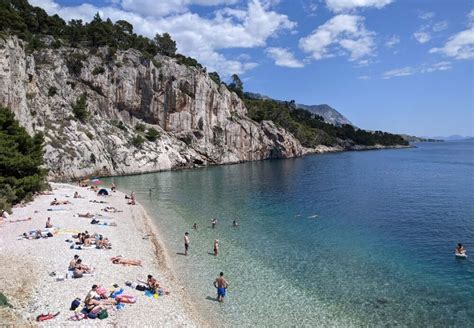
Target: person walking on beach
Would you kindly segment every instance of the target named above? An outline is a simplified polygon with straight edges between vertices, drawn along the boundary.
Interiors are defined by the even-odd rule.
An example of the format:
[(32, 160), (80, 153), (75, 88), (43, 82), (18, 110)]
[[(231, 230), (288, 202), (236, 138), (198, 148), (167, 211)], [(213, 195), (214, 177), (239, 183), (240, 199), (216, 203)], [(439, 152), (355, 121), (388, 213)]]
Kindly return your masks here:
[(213, 229), (214, 229), (217, 224), (217, 219), (215, 218), (211, 220), (211, 225)]
[(224, 273), (222, 272), (220, 272), (219, 277), (217, 277), (213, 284), (214, 284), (214, 286), (217, 290), (217, 301), (222, 302), (224, 301), (224, 298), (226, 294), (226, 289), (228, 288), (229, 284), (224, 277)]
[(218, 255), (219, 247), (219, 241), (217, 238), (214, 242), (214, 256), (217, 256)]
[(189, 245), (190, 244), (189, 233), (187, 232), (185, 232), (184, 239), (185, 255), (186, 256), (188, 255)]

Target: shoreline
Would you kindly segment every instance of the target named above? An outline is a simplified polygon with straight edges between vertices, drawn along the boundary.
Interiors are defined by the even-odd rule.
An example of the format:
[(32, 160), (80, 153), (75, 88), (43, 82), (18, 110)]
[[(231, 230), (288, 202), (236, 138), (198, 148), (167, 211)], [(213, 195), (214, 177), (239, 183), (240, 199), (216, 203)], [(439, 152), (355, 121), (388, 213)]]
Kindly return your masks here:
[(254, 160), (231, 162), (217, 164), (211, 163), (207, 165), (199, 165), (195, 164), (192, 166), (173, 167), (169, 169), (165, 169), (145, 171), (140, 171), (131, 173), (129, 172), (121, 174), (117, 172), (113, 174), (105, 174), (99, 171), (92, 174), (70, 177), (63, 177), (48, 176), (48, 181), (58, 183), (74, 184), (74, 181), (78, 181), (93, 176), (107, 178), (133, 176), (172, 171), (177, 171), (197, 169), (228, 165), (235, 165), (252, 162), (256, 162), (270, 160), (282, 160), (300, 158), (310, 155), (315, 155), (346, 152), (367, 151), (402, 149), (416, 148), (417, 147), (410, 143), (409, 145), (401, 145), (385, 146), (381, 145), (367, 146), (355, 146), (352, 148), (345, 148), (338, 146), (328, 146), (320, 145), (315, 148), (306, 148), (305, 152), (298, 156), (279, 158), (269, 158)]
[[(33, 201), (23, 206), (13, 208), (13, 214), (0, 225), (0, 292), (5, 294), (13, 308), (0, 307), (0, 322), (14, 326), (70, 325), (105, 326), (111, 325), (124, 326), (143, 326), (150, 325), (149, 318), (158, 318), (152, 323), (161, 326), (181, 326), (185, 327), (210, 326), (196, 310), (190, 300), (184, 287), (179, 285), (174, 273), (164, 245), (160, 238), (160, 232), (142, 205), (138, 203), (134, 206), (126, 204), (125, 194), (121, 192), (112, 193), (105, 197), (98, 197), (91, 189), (68, 184), (51, 183), (53, 194), (36, 196)], [(92, 284), (97, 284), (109, 289), (116, 282), (127, 294), (135, 296), (137, 300), (136, 304), (128, 304), (120, 311), (110, 310), (106, 320), (67, 321), (75, 313), (69, 310), (71, 302), (77, 297), (84, 299)], [(97, 249), (81, 250), (70, 249), (66, 239), (71, 239), (72, 234), (85, 230), (100, 233), (109, 238), (112, 243), (112, 250)], [(146, 297), (143, 293), (125, 286), (125, 281), (138, 279), (146, 280), (146, 274), (153, 274), (161, 284), (170, 290), (170, 295), (161, 296), (156, 299)], [(95, 268), (95, 276), (56, 281), (57, 277), (67, 274), (67, 265), (75, 253), (83, 259), (85, 264)], [(43, 228), (47, 217), (51, 217), (53, 226), (58, 228), (53, 237), (30, 240), (17, 238), (24, 232)], [(74, 217), (73, 214), (86, 212), (106, 214), (117, 226), (106, 226), (90, 225), (90, 219)], [(108, 258), (120, 254), (127, 258), (142, 260), (142, 266), (125, 266), (112, 264)], [(60, 200), (68, 199), (73, 204), (60, 206), (65, 211), (46, 211), (54, 197)], [(61, 312), (56, 318), (40, 323), (35, 322), (36, 315), (49, 312), (54, 313)], [(99, 211), (106, 206), (111, 206), (123, 211), (119, 213), (107, 213)], [(85, 197), (82, 199), (71, 198), (75, 190)], [(88, 202), (92, 200), (107, 200), (107, 204)], [(33, 219), (24, 221), (15, 221), (28, 217)], [(55, 277), (50, 276), (51, 271), (56, 273)], [(97, 218), (103, 222), (109, 219)]]

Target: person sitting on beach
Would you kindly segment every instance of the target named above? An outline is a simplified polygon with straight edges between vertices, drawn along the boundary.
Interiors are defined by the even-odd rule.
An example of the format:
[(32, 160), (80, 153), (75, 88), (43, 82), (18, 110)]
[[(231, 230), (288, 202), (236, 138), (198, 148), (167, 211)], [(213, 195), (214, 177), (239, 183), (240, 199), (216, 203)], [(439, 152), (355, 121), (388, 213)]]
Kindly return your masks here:
[(45, 228), (52, 228), (53, 226), (51, 222), (51, 218), (49, 217), (48, 216), (45, 226)]
[(127, 259), (122, 257), (123, 256), (115, 256), (117, 257), (112, 257), (111, 260), (113, 264), (132, 265), (138, 266), (142, 266), (142, 264), (140, 260)]
[(97, 313), (98, 313), (104, 309), (105, 309), (107, 305), (114, 305), (117, 303), (115, 300), (105, 299), (101, 299), (101, 298), (97, 291), (99, 287), (95, 284), (94, 284), (85, 299), (85, 305), (88, 312)]
[(75, 254), (77, 255), (74, 255), (74, 258), (70, 261), (68, 269), (70, 271), (74, 271), (75, 268), (78, 260), (79, 260), (79, 255)]
[(80, 196), (78, 192), (76, 190), (73, 197), (74, 198), (85, 198), (81, 196)]
[(7, 211), (6, 210), (2, 210), (1, 213), (1, 217), (5, 219), (8, 219), (9, 217), (9, 215)]
[(83, 260), (79, 258), (79, 260), (78, 258), (74, 267), (74, 271), (78, 271), (81, 273), (93, 273), (93, 268), (83, 264), (82, 261)]
[(77, 213), (78, 217), (85, 218), (91, 218), (95, 216), (89, 212), (88, 212), (85, 214)]
[(460, 243), (459, 242), (455, 250), (455, 254), (458, 255), (465, 255), (466, 251), (464, 248), (464, 246)]
[(218, 255), (219, 247), (219, 241), (217, 238), (214, 242), (214, 256), (217, 256)]
[(131, 205), (136, 205), (136, 203), (134, 199), (132, 199), (126, 204)]
[(104, 238), (101, 236), (99, 240), (96, 241), (96, 245), (98, 249), (110, 249), (112, 246), (108, 238)]
[(115, 184), (113, 182), (111, 185), (111, 190), (112, 192), (116, 192), (117, 188)]
[(149, 274), (147, 277), (147, 282), (148, 288), (154, 292), (160, 287), (158, 282), (153, 276)]

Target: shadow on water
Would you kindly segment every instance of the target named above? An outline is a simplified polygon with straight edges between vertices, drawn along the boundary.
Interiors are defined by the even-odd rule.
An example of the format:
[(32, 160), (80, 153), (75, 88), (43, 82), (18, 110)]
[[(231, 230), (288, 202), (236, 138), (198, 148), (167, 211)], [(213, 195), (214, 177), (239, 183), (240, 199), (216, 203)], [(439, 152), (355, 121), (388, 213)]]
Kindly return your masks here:
[(218, 300), (214, 297), (208, 296), (204, 299), (211, 301), (218, 302)]

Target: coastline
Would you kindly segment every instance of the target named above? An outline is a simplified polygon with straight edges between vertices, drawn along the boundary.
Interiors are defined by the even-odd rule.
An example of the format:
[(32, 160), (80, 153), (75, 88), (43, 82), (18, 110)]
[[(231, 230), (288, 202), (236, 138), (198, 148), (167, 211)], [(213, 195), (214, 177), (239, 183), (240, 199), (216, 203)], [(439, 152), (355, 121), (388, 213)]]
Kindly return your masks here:
[[(53, 195), (38, 195), (31, 203), (13, 209), (13, 214), (0, 225), (0, 290), (7, 298), (12, 308), (0, 307), (0, 322), (13, 326), (60, 325), (115, 326), (142, 326), (151, 325), (192, 327), (209, 325), (195, 310), (183, 287), (178, 285), (168, 259), (166, 250), (159, 236), (159, 229), (153, 223), (143, 207), (138, 202), (135, 206), (127, 205), (124, 192), (117, 192), (105, 197), (98, 197), (92, 190), (68, 184), (51, 183)], [(75, 313), (69, 310), (72, 301), (77, 297), (83, 300), (93, 284), (102, 285), (109, 290), (115, 282), (129, 294), (137, 297), (136, 304), (126, 305), (124, 309), (117, 311), (109, 311), (109, 318), (103, 320), (67, 321)], [(112, 250), (93, 249), (81, 250), (70, 249), (66, 239), (71, 239), (72, 234), (86, 230), (102, 234), (111, 240)], [(143, 293), (125, 286), (125, 281), (138, 279), (146, 280), (147, 274), (153, 274), (161, 285), (169, 289), (171, 295), (161, 296), (156, 299), (146, 297)], [(95, 268), (95, 275), (81, 278), (56, 281), (58, 276), (65, 276), (68, 264), (74, 254), (80, 255), (85, 264)], [(51, 216), (53, 227), (59, 227), (53, 237), (34, 240), (17, 239), (24, 232), (43, 228), (47, 218)], [(118, 226), (106, 226), (90, 225), (90, 219), (76, 217), (74, 214), (86, 212), (108, 215)], [(125, 266), (112, 264), (109, 258), (120, 254), (127, 258), (142, 260), (142, 266)], [(62, 211), (47, 211), (53, 198), (68, 200), (73, 204), (59, 206)], [(49, 312), (53, 313), (61, 312), (56, 318), (40, 323), (35, 322), (36, 315)], [(100, 210), (106, 206), (111, 206), (123, 211), (119, 213), (107, 213)], [(85, 198), (76, 200), (72, 197), (76, 191)], [(91, 200), (104, 200), (106, 204), (88, 202)], [(28, 217), (33, 219), (25, 221), (15, 221)], [(50, 276), (51, 271), (56, 273), (55, 277)]]

